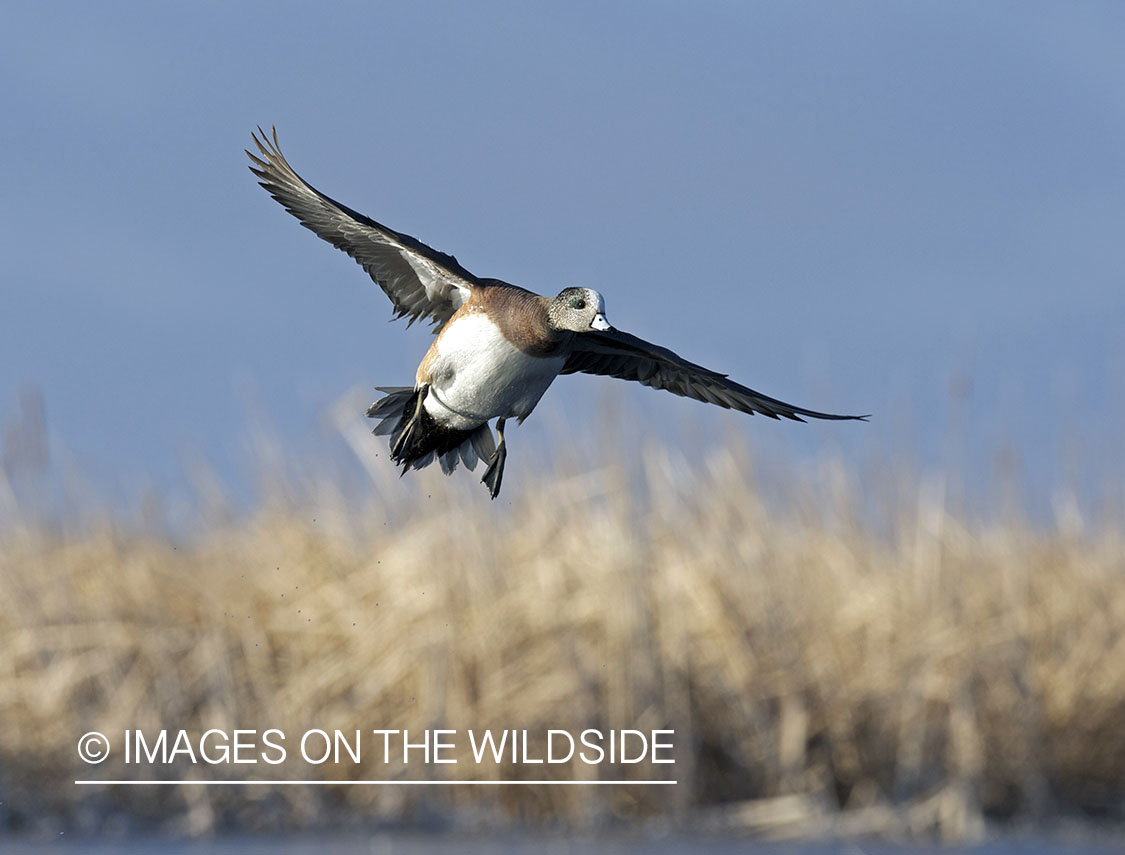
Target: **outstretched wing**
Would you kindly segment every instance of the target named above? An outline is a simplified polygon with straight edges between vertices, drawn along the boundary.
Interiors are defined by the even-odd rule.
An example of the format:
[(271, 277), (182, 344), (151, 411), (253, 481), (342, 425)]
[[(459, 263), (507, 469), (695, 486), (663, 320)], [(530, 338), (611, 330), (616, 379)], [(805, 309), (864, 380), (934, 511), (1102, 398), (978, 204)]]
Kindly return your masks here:
[(252, 136), (262, 157), (246, 151), (253, 164), (250, 168), (265, 189), (306, 227), (355, 259), (392, 300), (398, 318), (407, 317), (409, 325), (424, 317), (438, 328), (470, 297), (470, 289), (479, 281), (450, 255), (437, 251), (412, 237), (395, 231), (343, 205), (316, 190), (295, 172), (281, 153), (275, 128), (271, 139), (260, 129)]
[(687, 361), (671, 351), (616, 329), (605, 331), (586, 331), (575, 336), (572, 351), (560, 373), (567, 374), (580, 372), (636, 381), (653, 388), (666, 390), (678, 395), (751, 414), (760, 413), (775, 419), (781, 417), (804, 422), (801, 416), (834, 420), (857, 419), (864, 420), (868, 417), (828, 414), (797, 407), (769, 397), (732, 381), (726, 376)]

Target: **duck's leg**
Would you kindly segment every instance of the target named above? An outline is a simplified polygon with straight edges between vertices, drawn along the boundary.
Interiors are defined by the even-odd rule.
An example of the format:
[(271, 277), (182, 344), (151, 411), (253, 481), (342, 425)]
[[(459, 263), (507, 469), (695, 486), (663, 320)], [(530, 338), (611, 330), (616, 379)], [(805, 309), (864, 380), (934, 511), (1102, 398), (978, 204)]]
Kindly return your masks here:
[(506, 447), (503, 433), (505, 422), (504, 417), (497, 420), (497, 433), (499, 437), (499, 442), (494, 453), (482, 478), (482, 482), (489, 488), (492, 500), (496, 498), (500, 490), (506, 455)]

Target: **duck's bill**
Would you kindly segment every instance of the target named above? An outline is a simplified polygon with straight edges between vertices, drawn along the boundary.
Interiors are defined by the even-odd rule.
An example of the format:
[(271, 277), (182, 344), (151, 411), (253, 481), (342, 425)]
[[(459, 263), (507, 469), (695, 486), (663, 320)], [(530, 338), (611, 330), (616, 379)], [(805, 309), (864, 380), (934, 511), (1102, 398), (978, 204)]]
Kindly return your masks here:
[(590, 327), (595, 330), (605, 331), (613, 328), (606, 319), (604, 313), (598, 312), (591, 322)]

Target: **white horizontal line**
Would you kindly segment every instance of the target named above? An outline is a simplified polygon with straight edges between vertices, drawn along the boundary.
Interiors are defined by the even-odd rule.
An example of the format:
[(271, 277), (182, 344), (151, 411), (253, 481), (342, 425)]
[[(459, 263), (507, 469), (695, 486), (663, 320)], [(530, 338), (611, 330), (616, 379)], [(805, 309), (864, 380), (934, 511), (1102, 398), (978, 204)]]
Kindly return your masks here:
[(676, 785), (676, 780), (464, 780), (246, 780), (242, 781), (226, 780), (74, 780), (75, 785), (103, 785), (126, 786), (152, 785), (181, 786), (215, 785), (222, 786), (246, 786), (250, 785), (281, 786), (295, 785), (326, 786), (388, 785), (405, 786), (433, 785), (440, 786), (485, 785)]

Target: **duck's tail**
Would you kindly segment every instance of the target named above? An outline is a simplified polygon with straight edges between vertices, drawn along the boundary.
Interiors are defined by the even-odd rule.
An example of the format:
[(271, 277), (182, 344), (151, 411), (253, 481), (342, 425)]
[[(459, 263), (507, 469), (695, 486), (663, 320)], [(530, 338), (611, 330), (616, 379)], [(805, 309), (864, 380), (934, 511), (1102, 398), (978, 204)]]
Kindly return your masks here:
[(376, 435), (390, 435), (391, 460), (402, 466), (403, 475), (408, 469), (421, 469), (438, 459), (444, 474), (452, 473), (461, 460), (469, 470), (474, 469), (478, 459), (491, 460), (497, 448), (487, 421), (476, 428), (464, 430), (455, 429), (441, 424), (422, 406), (428, 387), (419, 388), (407, 387), (377, 387), (377, 391), (384, 392), (386, 396), (372, 404), (365, 415), (380, 420), (372, 432)]

